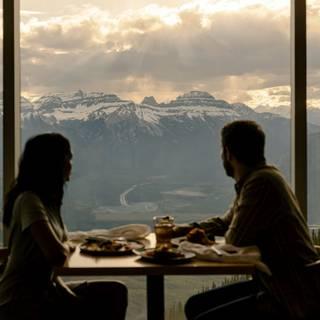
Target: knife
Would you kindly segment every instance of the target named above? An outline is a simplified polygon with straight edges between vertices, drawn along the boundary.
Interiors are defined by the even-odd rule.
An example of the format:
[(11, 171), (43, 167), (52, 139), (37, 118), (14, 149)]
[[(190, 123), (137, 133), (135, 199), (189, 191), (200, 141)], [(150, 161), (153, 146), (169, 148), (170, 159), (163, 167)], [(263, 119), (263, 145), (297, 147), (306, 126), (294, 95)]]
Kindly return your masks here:
[(222, 256), (223, 254), (223, 252), (215, 247), (213, 244), (210, 248), (213, 250), (211, 251), (214, 251), (218, 256)]

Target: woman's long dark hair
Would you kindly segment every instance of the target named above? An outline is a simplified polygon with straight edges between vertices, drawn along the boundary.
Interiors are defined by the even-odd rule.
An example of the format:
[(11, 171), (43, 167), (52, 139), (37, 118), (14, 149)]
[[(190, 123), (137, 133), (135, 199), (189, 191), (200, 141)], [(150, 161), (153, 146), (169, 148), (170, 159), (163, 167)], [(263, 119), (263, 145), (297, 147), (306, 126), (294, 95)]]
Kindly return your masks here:
[(63, 195), (63, 187), (65, 182), (66, 166), (67, 160), (71, 158), (71, 150), (69, 140), (62, 135), (57, 133), (46, 133), (32, 137), (26, 142), (24, 150), (20, 159), (18, 175), (14, 182), (12, 187), (6, 195), (4, 204), (3, 217), (3, 224), (9, 226), (11, 221), (14, 202), (20, 194), (26, 191), (31, 191), (38, 195), (45, 205), (57, 208), (61, 207)]

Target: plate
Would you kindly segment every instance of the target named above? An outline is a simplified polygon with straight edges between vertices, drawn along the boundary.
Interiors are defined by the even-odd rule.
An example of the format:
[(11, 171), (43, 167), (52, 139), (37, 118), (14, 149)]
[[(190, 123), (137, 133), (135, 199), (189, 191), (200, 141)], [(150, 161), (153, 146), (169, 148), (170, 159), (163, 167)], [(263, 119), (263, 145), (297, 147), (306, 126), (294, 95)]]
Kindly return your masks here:
[(183, 237), (179, 237), (173, 238), (171, 239), (171, 243), (176, 246), (179, 246), (181, 242), (186, 241), (187, 241), (187, 237), (185, 236), (181, 236)]
[[(181, 242), (186, 241), (188, 241), (186, 236), (181, 236), (183, 237), (179, 237), (173, 238), (171, 239), (171, 243), (176, 246), (179, 246)], [(220, 244), (224, 243), (224, 237), (216, 236), (214, 241), (213, 244)], [(194, 243), (196, 242), (191, 242)]]
[(173, 253), (177, 253), (177, 255), (176, 256), (172, 255), (168, 256), (162, 255), (154, 255), (155, 249), (156, 248), (149, 248), (145, 249), (144, 248), (140, 249), (134, 249), (133, 252), (134, 253), (139, 256), (144, 260), (155, 263), (168, 264), (173, 264), (186, 263), (190, 261), (191, 259), (195, 257), (195, 254), (190, 252), (182, 252), (175, 249), (174, 249)]
[(113, 228), (108, 230), (105, 234), (105, 236), (110, 237), (123, 237), (127, 239), (128, 240), (133, 240), (142, 239), (144, 238), (151, 233), (151, 228), (149, 225), (143, 224), (127, 224), (129, 225), (124, 225), (116, 227)]
[(137, 241), (129, 241), (121, 239), (105, 239), (89, 237), (85, 242), (80, 245), (80, 253), (89, 255), (98, 256), (116, 256), (127, 255), (132, 254), (134, 249), (143, 249), (144, 245)]
[(79, 243), (83, 242), (86, 238), (90, 237), (113, 238), (117, 238), (121, 237), (127, 240), (138, 240), (145, 239), (152, 231), (150, 226), (146, 224), (125, 224), (127, 225), (122, 225), (109, 229), (95, 229), (87, 231), (78, 231), (68, 232), (68, 238), (74, 242)]

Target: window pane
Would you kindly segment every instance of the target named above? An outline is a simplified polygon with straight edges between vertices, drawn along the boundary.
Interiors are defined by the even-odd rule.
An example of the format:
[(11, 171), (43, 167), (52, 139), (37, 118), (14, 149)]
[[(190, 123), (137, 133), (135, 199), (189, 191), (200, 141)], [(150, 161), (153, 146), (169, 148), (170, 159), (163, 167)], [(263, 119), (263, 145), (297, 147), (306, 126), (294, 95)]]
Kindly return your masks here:
[[(105, 228), (128, 223), (151, 223), (153, 215), (172, 214), (178, 223), (198, 220), (224, 212), (233, 197), (233, 181), (225, 175), (220, 159), (220, 129), (226, 122), (236, 119), (255, 119), (262, 125), (267, 134), (267, 157), (270, 163), (277, 165), (290, 180), (290, 0), (276, 1), (197, 1), (177, 0), (155, 1), (104, 1), (58, 0), (51, 2), (24, 0), (21, 4), (22, 96), (23, 141), (39, 132), (60, 131), (70, 138), (74, 151), (74, 166), (72, 179), (67, 187), (63, 210), (64, 218), (70, 231)], [(194, 289), (192, 282), (189, 287), (191, 293)], [(199, 288), (208, 285), (200, 283)]]
[[(117, 2), (107, 5), (92, 2), (89, 7), (78, 0), (69, 5), (46, 4), (47, 11), (34, 1), (26, 0), (21, 4), (22, 90), (23, 100), (22, 111), (24, 140), (35, 133), (53, 130), (63, 132), (71, 139), (75, 154), (73, 179), (67, 188), (66, 217), (70, 229), (99, 227), (131, 222), (150, 222), (152, 215), (162, 213), (174, 214), (177, 220), (192, 220), (223, 211), (232, 197), (231, 180), (226, 177), (221, 165), (219, 133), (222, 125), (235, 118), (254, 118), (262, 124), (268, 135), (267, 153), (270, 160), (289, 174), (289, 13), (288, 2), (268, 4), (257, 0), (258, 5), (246, 5), (246, 1), (196, 2), (181, 1), (153, 4), (143, 1), (136, 9)], [(283, 118), (274, 114), (283, 112)]]
[(319, 194), (320, 186), (320, 172), (319, 168), (320, 160), (320, 61), (319, 57), (320, 52), (319, 47), (320, 9), (320, 0), (307, 0), (307, 50), (308, 54), (307, 67), (307, 100), (308, 132), (308, 205), (309, 223), (319, 225), (320, 223), (320, 216), (319, 212), (320, 204)]

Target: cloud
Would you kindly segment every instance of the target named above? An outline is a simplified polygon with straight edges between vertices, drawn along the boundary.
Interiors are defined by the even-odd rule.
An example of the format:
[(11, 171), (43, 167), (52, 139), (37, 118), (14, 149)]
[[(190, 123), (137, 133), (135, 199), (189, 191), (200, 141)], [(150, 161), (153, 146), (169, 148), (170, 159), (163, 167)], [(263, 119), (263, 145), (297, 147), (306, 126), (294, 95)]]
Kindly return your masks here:
[[(169, 98), (169, 92), (176, 93), (198, 88), (214, 93), (227, 100), (244, 99), (250, 100), (247, 91), (288, 85), (290, 74), (290, 23), (289, 12), (283, 11), (276, 12), (259, 5), (245, 7), (240, 10), (219, 11), (195, 3), (173, 8), (150, 5), (139, 10), (127, 12), (117, 16), (112, 16), (101, 9), (90, 7), (76, 15), (53, 17), (46, 20), (40, 16), (26, 15), (22, 30), (22, 86), (24, 91), (66, 91), (81, 88), (85, 90), (101, 90), (136, 97), (147, 95), (155, 95), (158, 100)], [(314, 45), (309, 53), (314, 60), (310, 66), (320, 69), (319, 60), (313, 57), (319, 56), (319, 45)], [(319, 24), (316, 17), (311, 21), (310, 34), (311, 39), (319, 38), (319, 31), (313, 28)]]
[(308, 91), (308, 98), (311, 99), (316, 99), (320, 100), (320, 87), (316, 88), (314, 87), (310, 87)]

